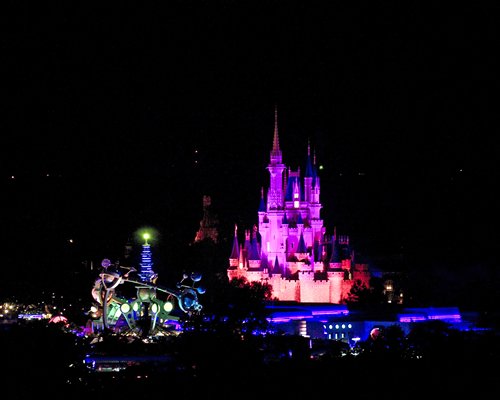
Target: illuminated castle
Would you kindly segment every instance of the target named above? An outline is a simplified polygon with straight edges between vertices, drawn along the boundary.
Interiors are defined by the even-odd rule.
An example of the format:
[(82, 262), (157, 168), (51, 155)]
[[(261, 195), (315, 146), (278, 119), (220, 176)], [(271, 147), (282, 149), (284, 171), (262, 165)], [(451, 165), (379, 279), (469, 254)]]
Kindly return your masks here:
[(235, 227), (234, 239), (227, 272), (228, 279), (245, 278), (250, 282), (257, 281), (270, 284), (273, 289), (273, 296), (281, 301), (294, 301), (304, 303), (327, 303), (340, 304), (345, 302), (354, 283), (369, 288), (370, 273), (366, 264), (356, 262), (347, 235), (337, 235), (335, 229), (333, 235), (327, 235), (320, 214), (322, 207), (320, 200), (320, 184), (315, 157), (311, 158), (310, 149), (308, 144), (305, 172), (302, 180), (300, 169), (293, 171), (282, 162), (282, 153), (279, 146), (277, 113), (275, 109), (275, 118), (273, 144), (267, 169), (270, 174), (270, 184), (266, 197), (262, 188), (260, 205), (258, 211), (258, 228), (255, 224), (252, 230), (246, 230), (242, 244), (238, 239), (237, 227)]

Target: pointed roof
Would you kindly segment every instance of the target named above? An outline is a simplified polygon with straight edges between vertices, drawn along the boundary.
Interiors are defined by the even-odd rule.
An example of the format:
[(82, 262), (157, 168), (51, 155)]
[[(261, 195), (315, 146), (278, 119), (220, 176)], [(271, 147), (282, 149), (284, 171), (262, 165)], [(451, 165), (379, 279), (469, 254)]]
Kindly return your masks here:
[(234, 236), (233, 241), (232, 251), (230, 257), (232, 259), (239, 259), (239, 247), (237, 235), (237, 225), (235, 224)]
[(317, 164), (316, 159), (316, 152), (314, 151), (312, 167), (312, 174), (313, 180), (312, 182), (313, 186), (316, 186), (317, 182), (319, 185), (319, 180)]
[(294, 200), (293, 195), (295, 189), (298, 188), (299, 194), (300, 192), (300, 184), (299, 177), (295, 175), (293, 175), (288, 177), (286, 191), (285, 196), (285, 200), (289, 201), (293, 201)]
[(306, 162), (306, 166), (305, 177), (309, 177), (314, 178), (315, 174), (315, 173), (311, 159), (310, 148), (310, 144), (308, 140), (307, 155)]
[(277, 106), (275, 106), (275, 116), (274, 129), (273, 142), (273, 146), (272, 151), (280, 151), (279, 144), (278, 128), (277, 111)]
[(301, 233), (297, 250), (297, 253), (307, 253), (307, 249), (303, 235), (302, 231)]
[(260, 256), (259, 256), (257, 244), (255, 239), (253, 239), (250, 246), (248, 254), (248, 260), (260, 260)]
[(278, 261), (278, 257), (276, 255), (275, 259), (273, 271), (274, 274), (279, 274), (281, 273), (280, 268), (280, 266)]
[(271, 153), (271, 164), (281, 164), (282, 160), (282, 154), (279, 145), (278, 127), (277, 116), (277, 108), (275, 105), (275, 117), (274, 128), (273, 143), (273, 147)]
[(260, 258), (256, 234), (255, 231), (252, 235), (251, 241), (250, 242), (250, 246), (248, 250), (248, 260), (260, 260)]
[(331, 256), (329, 261), (333, 263), (337, 263), (341, 262), (342, 257), (341, 256), (341, 250), (336, 238), (334, 238), (332, 244), (332, 249)]
[(299, 200), (302, 200), (304, 198), (304, 194), (300, 179), (300, 166), (296, 172), (289, 171), (289, 175), (287, 180), (285, 196), (285, 201), (292, 201), (296, 200), (294, 197), (294, 193), (299, 193)]

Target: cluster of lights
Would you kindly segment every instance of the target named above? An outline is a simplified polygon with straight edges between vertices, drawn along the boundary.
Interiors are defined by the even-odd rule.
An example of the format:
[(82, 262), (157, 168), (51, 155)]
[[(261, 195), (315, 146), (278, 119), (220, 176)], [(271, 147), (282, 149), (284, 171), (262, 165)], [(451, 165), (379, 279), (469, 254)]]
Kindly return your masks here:
[[(155, 315), (161, 311), (165, 311), (163, 312), (170, 313), (173, 309), (173, 304), (169, 301), (164, 302), (160, 302), (159, 300), (152, 301), (151, 310)], [(132, 311), (137, 312), (140, 310), (140, 305), (138, 301), (134, 301), (132, 306), (128, 303), (124, 303), (120, 306), (120, 310), (123, 314), (127, 314)]]
[[(185, 274), (174, 290), (165, 289), (156, 285), (157, 274), (152, 270), (151, 253), (148, 241), (152, 236), (147, 232), (142, 232), (141, 236), (145, 240), (141, 254), (141, 269), (139, 273), (140, 280), (130, 279), (128, 271), (125, 275), (120, 273), (117, 265), (110, 269), (112, 265), (110, 260), (104, 259), (101, 264), (104, 270), (100, 275), (101, 279), (97, 280), (91, 294), (98, 303), (90, 309), (89, 314), (95, 319), (102, 318), (103, 327), (113, 327), (120, 318), (124, 319), (132, 332), (138, 328), (136, 324), (139, 318), (148, 317), (151, 322), (148, 332), (154, 332), (157, 322), (162, 323), (173, 318), (170, 314), (174, 309), (174, 297), (178, 302), (177, 307), (182, 311), (187, 313), (195, 311), (200, 311), (202, 307), (198, 302), (197, 294), (206, 292), (203, 287), (195, 287), (197, 282), (201, 280), (201, 274), (197, 273)], [(136, 297), (125, 299), (115, 296), (115, 290), (123, 283), (130, 283), (136, 286)], [(161, 292), (167, 294), (165, 301), (156, 296)], [(188, 277), (193, 282), (189, 285), (182, 282)]]
[(1, 310), (0, 317), (5, 317), (11, 315), (14, 310), (15, 312), (15, 308), (14, 304), (5, 303), (0, 309)]
[(143, 281), (148, 282), (152, 280), (155, 274), (152, 268), (153, 265), (150, 247), (148, 241), (152, 236), (147, 232), (142, 235), (145, 241), (143, 245), (143, 249), (141, 253), (141, 270), (139, 275)]
[[(347, 329), (351, 330), (353, 327), (351, 323), (346, 324), (342, 323), (343, 324), (336, 324), (323, 325), (324, 330), (324, 334), (327, 335), (329, 339), (333, 339), (332, 338), (336, 340), (340, 338), (340, 339), (344, 339), (346, 337), (346, 333), (341, 330), (343, 330)], [(350, 330), (347, 335), (349, 338), (349, 333), (353, 334)], [(333, 330), (337, 331), (332, 334)], [(329, 331), (326, 330), (328, 329)]]
[(39, 320), (45, 319), (49, 319), (53, 316), (50, 314), (36, 313), (32, 314), (28, 313), (29, 314), (19, 314), (18, 317), (19, 319), (30, 320), (34, 319)]
[[(341, 329), (339, 328), (345, 329), (347, 327), (349, 329), (353, 328), (352, 327), (352, 324), (348, 323), (350, 324), (344, 324), (338, 325), (340, 324), (331, 325), (333, 324), (328, 325), (328, 329), (332, 330), (335, 326), (335, 329)], [(327, 329), (327, 326), (325, 325), (323, 325), (324, 329)]]
[(13, 304), (5, 303), (3, 306), (4, 312), (7, 313), (10, 311), (12, 311), (14, 309), (14, 305)]

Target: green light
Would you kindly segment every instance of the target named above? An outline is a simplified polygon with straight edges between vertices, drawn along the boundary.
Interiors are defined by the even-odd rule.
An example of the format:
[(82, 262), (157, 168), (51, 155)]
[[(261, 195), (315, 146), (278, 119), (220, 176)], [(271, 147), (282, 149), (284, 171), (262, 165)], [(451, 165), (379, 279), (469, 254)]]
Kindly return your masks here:
[(168, 302), (165, 302), (163, 306), (164, 310), (168, 313), (168, 312), (172, 311), (173, 307), (173, 304), (171, 302), (167, 301)]
[(146, 244), (148, 244), (148, 238), (149, 240), (151, 236), (149, 236), (151, 235), (147, 232), (143, 234), (143, 238), (145, 239)]

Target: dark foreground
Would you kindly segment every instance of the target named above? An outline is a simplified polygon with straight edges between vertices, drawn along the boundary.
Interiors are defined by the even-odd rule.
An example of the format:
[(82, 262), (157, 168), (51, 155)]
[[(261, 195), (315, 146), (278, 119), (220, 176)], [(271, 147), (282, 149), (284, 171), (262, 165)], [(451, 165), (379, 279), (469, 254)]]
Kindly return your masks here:
[[(499, 359), (496, 342), (475, 352), (461, 352), (422, 359), (403, 359), (386, 354), (375, 354), (358, 356), (313, 358), (298, 351), (290, 357), (281, 357), (276, 352), (271, 355), (261, 353), (253, 346), (244, 346), (225, 340), (179, 342), (173, 347), (150, 346), (147, 350), (141, 349), (142, 360), (118, 371), (107, 370), (100, 372), (83, 363), (89, 349), (80, 339), (55, 328), (33, 326), (15, 326), (1, 331), (3, 378), (2, 391), (4, 395), (34, 395), (52, 398), (96, 398), (101, 395), (114, 396), (158, 395), (164, 398), (198, 399), (203, 398), (225, 399), (237, 396), (245, 398), (307, 398), (317, 395), (336, 396), (345, 395), (352, 399), (364, 399), (424, 396), (431, 398), (461, 395), (466, 392), (476, 395), (495, 394), (500, 390), (496, 369)], [(109, 346), (107, 355), (123, 356), (123, 347)], [(154, 357), (158, 352), (170, 355), (165, 362)], [(93, 347), (94, 355), (98, 355), (97, 348)], [(130, 349), (136, 345), (129, 345), (125, 348)]]

